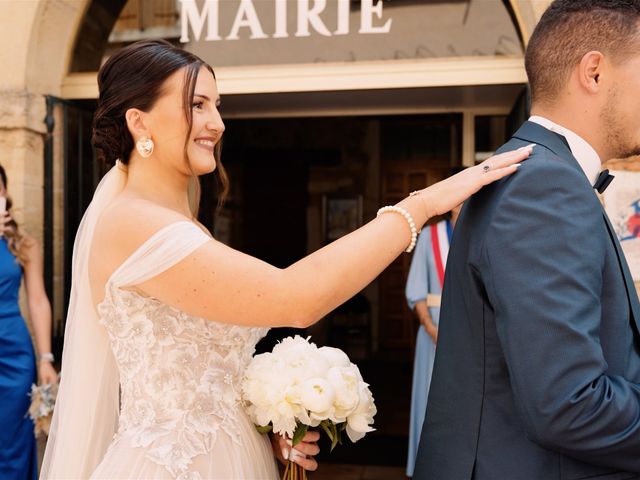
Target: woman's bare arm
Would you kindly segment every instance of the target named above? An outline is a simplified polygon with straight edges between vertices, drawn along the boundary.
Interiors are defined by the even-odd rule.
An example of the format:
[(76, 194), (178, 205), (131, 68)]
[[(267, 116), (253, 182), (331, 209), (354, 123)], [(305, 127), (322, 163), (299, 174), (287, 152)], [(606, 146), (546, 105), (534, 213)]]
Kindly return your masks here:
[[(280, 269), (228, 247), (214, 239), (206, 243), (173, 267), (144, 283), (136, 286), (141, 292), (174, 306), (189, 314), (225, 323), (252, 326), (284, 326), (307, 327), (354, 295), (379, 275), (409, 244), (410, 232), (407, 222), (400, 214), (388, 213), (376, 218), (357, 230), (308, 256), (285, 269)], [(491, 158), (493, 165), (491, 172), (481, 173), (481, 166), (468, 169), (453, 177), (423, 190), (419, 195), (408, 197), (397, 205), (411, 213), (418, 229), (432, 216), (448, 211), (484, 185), (515, 171), (514, 163), (527, 157), (527, 152), (511, 153)], [(120, 223), (119, 233), (128, 232), (126, 241), (119, 242), (128, 253), (162, 227), (184, 218), (160, 213), (146, 202), (129, 203), (106, 214), (102, 225)], [(118, 241), (113, 229), (102, 229), (104, 245), (116, 245)], [(118, 256), (122, 262), (127, 255), (121, 252)]]
[[(33, 326), (36, 347), (38, 354), (51, 353), (51, 329), (52, 321), (51, 306), (45, 290), (43, 272), (43, 258), (39, 243), (34, 239), (25, 235), (25, 240), (23, 246), (26, 250), (26, 260), (24, 266), (24, 276), (30, 320)], [(54, 383), (57, 379), (57, 374), (48, 360), (42, 360), (37, 363), (41, 383)]]

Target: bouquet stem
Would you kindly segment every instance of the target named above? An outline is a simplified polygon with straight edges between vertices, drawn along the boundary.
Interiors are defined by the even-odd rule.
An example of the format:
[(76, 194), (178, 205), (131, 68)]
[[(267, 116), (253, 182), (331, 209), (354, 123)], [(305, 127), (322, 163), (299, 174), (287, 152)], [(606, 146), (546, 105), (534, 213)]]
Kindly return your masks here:
[(306, 475), (306, 470), (296, 463), (290, 460), (289, 460), (283, 475), (282, 480), (308, 480), (307, 473)]

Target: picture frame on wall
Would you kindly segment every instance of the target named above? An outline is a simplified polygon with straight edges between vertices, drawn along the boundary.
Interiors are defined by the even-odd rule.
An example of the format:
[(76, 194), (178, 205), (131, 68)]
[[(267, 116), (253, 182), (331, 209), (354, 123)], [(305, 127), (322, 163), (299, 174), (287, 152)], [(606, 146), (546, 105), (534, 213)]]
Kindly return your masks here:
[(322, 230), (325, 243), (329, 243), (349, 233), (362, 226), (363, 220), (363, 200), (362, 195), (352, 194), (354, 195), (324, 195), (322, 205), (323, 214), (322, 215), (323, 223)]

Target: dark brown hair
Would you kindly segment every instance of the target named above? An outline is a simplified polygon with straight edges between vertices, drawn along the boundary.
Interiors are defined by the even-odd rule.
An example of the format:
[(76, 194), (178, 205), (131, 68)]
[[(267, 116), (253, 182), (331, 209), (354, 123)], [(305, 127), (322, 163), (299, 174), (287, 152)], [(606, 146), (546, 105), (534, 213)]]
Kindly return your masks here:
[(553, 102), (567, 81), (572, 71), (586, 53), (593, 51), (598, 51), (619, 62), (640, 51), (640, 0), (555, 0), (544, 13), (531, 36), (525, 55), (525, 65), (531, 90), (532, 102)]
[[(4, 236), (6, 239), (9, 250), (16, 258), (19, 264), (23, 266), (27, 260), (27, 255), (24, 247), (31, 245), (31, 240), (21, 232), (18, 225), (12, 217), (11, 220), (5, 224)], [(7, 187), (7, 177), (5, 169), (0, 165), (0, 179), (6, 190)], [(10, 211), (12, 204), (11, 198), (7, 196), (6, 211)]]
[[(193, 54), (185, 51), (163, 40), (147, 40), (134, 43), (114, 53), (105, 63), (98, 72), (99, 99), (93, 122), (92, 143), (99, 159), (111, 165), (118, 159), (126, 165), (135, 145), (126, 123), (125, 114), (128, 109), (135, 108), (145, 112), (150, 110), (162, 94), (165, 81), (174, 73), (181, 69), (185, 69), (185, 80), (183, 94), (183, 106), (188, 126), (188, 133), (185, 139), (184, 152), (189, 169), (193, 172), (187, 156), (187, 149), (192, 126), (192, 106), (196, 81), (201, 67), (208, 69), (215, 78), (215, 74), (212, 67)], [(220, 159), (221, 141), (218, 141), (214, 153), (216, 160), (216, 171), (221, 187), (219, 195), (219, 204), (226, 198), (229, 187), (228, 177)], [(199, 181), (196, 181), (196, 206), (200, 196)]]

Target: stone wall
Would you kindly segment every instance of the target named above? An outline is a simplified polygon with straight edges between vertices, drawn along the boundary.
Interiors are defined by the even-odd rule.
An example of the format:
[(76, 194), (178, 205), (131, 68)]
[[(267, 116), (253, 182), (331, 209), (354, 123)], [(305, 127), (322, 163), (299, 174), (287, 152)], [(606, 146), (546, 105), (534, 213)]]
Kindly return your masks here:
[(22, 91), (13, 90), (0, 92), (0, 163), (6, 170), (8, 178), (8, 190), (14, 204), (13, 213), (16, 220), (23, 228), (41, 241), (43, 220), (43, 152), (46, 129), (43, 121), (45, 114), (44, 102), (41, 96)]
[[(46, 112), (46, 95), (59, 95), (62, 81), (66, 73), (77, 29), (89, 0), (6, 0), (0, 3), (0, 41), (4, 46), (0, 51), (0, 163), (7, 171), (9, 192), (14, 204), (12, 213), (19, 224), (42, 244), (44, 223), (44, 147), (46, 136), (44, 120)], [(61, 153), (59, 150), (53, 162), (58, 164), (54, 189), (57, 193), (54, 210), (57, 226), (54, 230), (54, 243), (60, 249), (62, 244), (62, 224), (63, 212), (61, 198)], [(61, 282), (62, 265), (55, 265), (57, 281), (53, 285), (58, 296), (62, 295)], [(22, 294), (23, 312), (28, 315)], [(53, 314), (59, 321), (62, 311)]]

